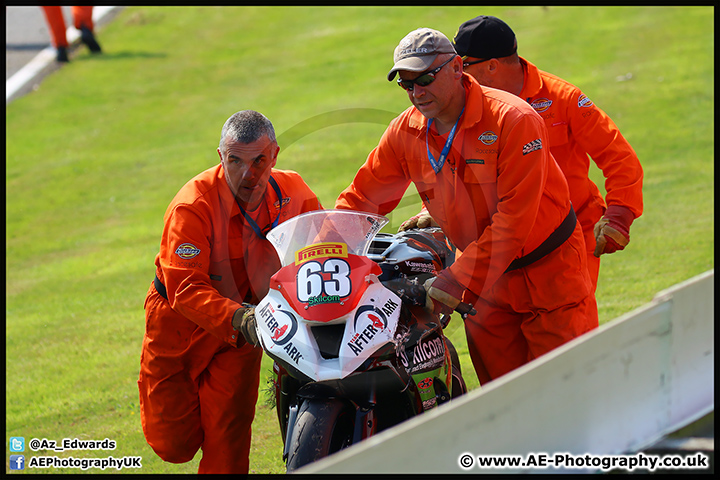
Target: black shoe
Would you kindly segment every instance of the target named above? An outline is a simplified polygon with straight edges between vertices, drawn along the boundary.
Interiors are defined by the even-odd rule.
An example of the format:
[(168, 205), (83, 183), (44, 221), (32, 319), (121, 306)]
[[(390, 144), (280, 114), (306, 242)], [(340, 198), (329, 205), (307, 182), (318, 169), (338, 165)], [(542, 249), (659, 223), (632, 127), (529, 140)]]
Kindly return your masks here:
[(83, 25), (81, 28), (81, 41), (86, 44), (89, 49), (92, 53), (102, 53), (101, 47), (96, 40), (92, 31)]
[(56, 60), (59, 62), (69, 62), (69, 60), (66, 47), (58, 47), (57, 49), (57, 53)]

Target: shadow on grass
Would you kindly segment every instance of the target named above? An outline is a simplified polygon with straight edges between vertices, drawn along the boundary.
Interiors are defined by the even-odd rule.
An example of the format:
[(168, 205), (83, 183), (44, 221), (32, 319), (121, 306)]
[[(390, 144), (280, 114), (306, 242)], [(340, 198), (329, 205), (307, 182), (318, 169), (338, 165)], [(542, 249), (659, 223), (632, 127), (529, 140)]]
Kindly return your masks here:
[(79, 56), (72, 60), (81, 61), (106, 61), (130, 59), (164, 58), (168, 57), (168, 54), (159, 52), (141, 52), (143, 51), (135, 52), (131, 51), (109, 52), (103, 51), (103, 54), (90, 54), (86, 52), (80, 52)]

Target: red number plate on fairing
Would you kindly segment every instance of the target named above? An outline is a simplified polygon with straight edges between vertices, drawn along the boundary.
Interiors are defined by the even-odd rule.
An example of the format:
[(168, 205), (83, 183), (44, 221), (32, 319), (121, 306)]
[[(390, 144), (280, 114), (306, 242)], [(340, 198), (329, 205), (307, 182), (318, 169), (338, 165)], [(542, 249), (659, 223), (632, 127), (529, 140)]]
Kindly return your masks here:
[(285, 266), (272, 277), (270, 287), (279, 291), (297, 313), (307, 320), (322, 322), (327, 322), (347, 314), (354, 310), (368, 285), (367, 276), (371, 274), (380, 275), (382, 271), (378, 264), (366, 257), (347, 253), (347, 246), (342, 243), (326, 243), (309, 246), (296, 252), (296, 263)]

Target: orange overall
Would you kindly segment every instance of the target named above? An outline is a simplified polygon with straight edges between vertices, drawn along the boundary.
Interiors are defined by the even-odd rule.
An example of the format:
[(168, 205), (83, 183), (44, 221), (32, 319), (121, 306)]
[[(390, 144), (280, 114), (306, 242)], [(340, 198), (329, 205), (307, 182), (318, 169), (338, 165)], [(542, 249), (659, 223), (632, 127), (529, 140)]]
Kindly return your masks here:
[[(50, 28), (52, 41), (54, 47), (68, 47), (68, 43), (66, 35), (66, 26), (61, 8), (60, 6), (42, 6), (48, 24)], [(73, 6), (71, 10), (73, 18), (74, 27), (79, 30), (83, 25), (91, 31), (95, 30), (92, 18), (92, 14), (93, 6)]]
[(447, 138), (427, 131), (427, 119), (413, 106), (394, 119), (348, 188), (342, 192), (335, 207), (386, 214), (396, 207), (411, 181), (415, 184), (424, 205), (449, 238), (463, 253), (449, 269), (455, 279), (466, 288), (464, 301), (473, 303), (479, 313), (465, 322), (471, 356), (481, 384), (494, 379), (599, 325), (584, 253), (585, 247), (580, 227), (577, 223), (569, 239), (546, 256), (528, 266), (504, 273), (512, 261), (531, 252), (550, 236), (568, 215), (571, 207), (567, 184), (562, 173), (547, 149), (547, 131), (539, 115), (523, 100), (506, 92), (481, 86), (465, 73), (462, 81), (466, 92), (466, 105), (446, 164), (437, 175), (428, 161), (427, 147), (437, 159)]
[(566, 177), (572, 202), (585, 237), (589, 269), (594, 288), (597, 284), (600, 260), (593, 255), (596, 243), (593, 228), (605, 211), (606, 205), (598, 188), (588, 176), (590, 156), (602, 171), (606, 179), (605, 184), (607, 204), (628, 207), (636, 219), (642, 214), (643, 208), (642, 190), (643, 170), (636, 154), (612, 120), (575, 86), (551, 74), (540, 70), (527, 60), (520, 58), (525, 73), (523, 87), (520, 97), (528, 102), (544, 118), (548, 133), (550, 150)]
[[(142, 350), (139, 386), (142, 427), (148, 443), (163, 460), (174, 463), (189, 462), (201, 446), (203, 451), (198, 473), (248, 473), (252, 423), (258, 394), (260, 365), (262, 350), (247, 344), (241, 334), (232, 327), (233, 313), (245, 302), (256, 304), (267, 293), (270, 277), (280, 266), (275, 250), (268, 241), (259, 237), (244, 218), (227, 183), (222, 165), (217, 165), (196, 176), (181, 189), (166, 211), (160, 250), (155, 260), (157, 283), (167, 299), (159, 292), (155, 283), (151, 284), (145, 301), (146, 329)], [(298, 214), (321, 208), (318, 199), (296, 172), (272, 169), (272, 176), (280, 190), (280, 195), (269, 185), (263, 202), (255, 212), (247, 212), (260, 228), (270, 225), (277, 218), (278, 224)]]

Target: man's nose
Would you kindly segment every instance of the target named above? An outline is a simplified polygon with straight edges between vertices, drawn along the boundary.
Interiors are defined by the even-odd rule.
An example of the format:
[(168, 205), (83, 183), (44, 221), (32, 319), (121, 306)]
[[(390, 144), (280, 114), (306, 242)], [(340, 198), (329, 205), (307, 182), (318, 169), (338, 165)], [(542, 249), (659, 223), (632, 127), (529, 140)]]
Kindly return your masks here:
[(242, 170), (241, 181), (244, 183), (249, 183), (254, 182), (254, 181), (256, 177), (256, 170), (257, 169), (252, 166), (250, 166)]

